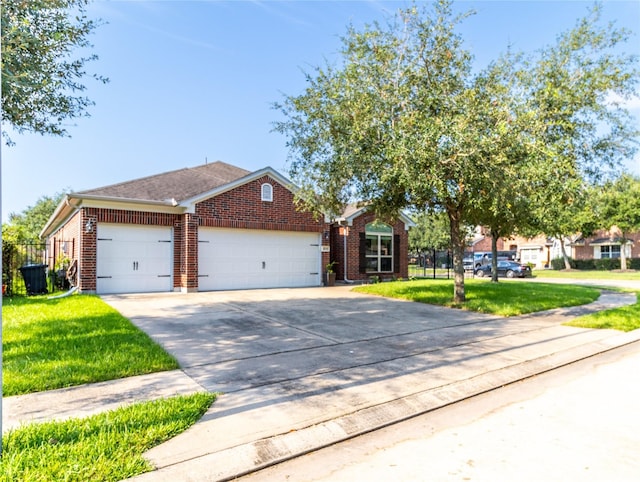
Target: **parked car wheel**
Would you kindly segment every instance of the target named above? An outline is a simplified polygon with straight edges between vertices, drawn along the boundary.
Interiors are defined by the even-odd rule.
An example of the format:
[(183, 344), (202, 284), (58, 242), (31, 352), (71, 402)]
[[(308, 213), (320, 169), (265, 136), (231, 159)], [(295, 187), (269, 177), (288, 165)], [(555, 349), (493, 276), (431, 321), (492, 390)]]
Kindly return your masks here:
[(476, 272), (476, 276), (479, 277), (484, 277), (485, 275), (484, 271), (482, 269), (478, 269)]
[(506, 273), (506, 277), (509, 278), (514, 278), (514, 276), (515, 274), (513, 270), (508, 270)]

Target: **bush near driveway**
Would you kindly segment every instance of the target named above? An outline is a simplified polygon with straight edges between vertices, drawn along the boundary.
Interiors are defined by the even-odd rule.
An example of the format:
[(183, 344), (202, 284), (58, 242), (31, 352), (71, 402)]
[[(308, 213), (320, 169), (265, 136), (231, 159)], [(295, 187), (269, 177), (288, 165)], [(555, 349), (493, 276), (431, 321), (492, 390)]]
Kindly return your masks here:
[(129, 321), (95, 295), (74, 295), (66, 298), (49, 299), (45, 296), (4, 298), (2, 310), (3, 330), (3, 395), (8, 396), (54, 389), (179, 368), (177, 361)]

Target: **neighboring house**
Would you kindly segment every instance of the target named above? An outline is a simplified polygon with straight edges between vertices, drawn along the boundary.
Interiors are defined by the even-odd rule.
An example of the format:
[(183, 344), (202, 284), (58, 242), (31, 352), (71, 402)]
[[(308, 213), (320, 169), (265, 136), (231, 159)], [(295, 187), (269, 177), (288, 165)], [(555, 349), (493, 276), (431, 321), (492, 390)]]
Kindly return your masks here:
[(615, 259), (621, 257), (621, 251), (623, 248), (627, 259), (636, 258), (640, 258), (640, 232), (632, 233), (626, 237), (624, 244), (621, 241), (621, 233), (615, 228), (610, 231), (599, 231), (593, 236), (586, 238), (581, 238), (572, 244), (572, 258), (581, 260), (610, 258)]
[(388, 223), (378, 220), (375, 215), (364, 207), (349, 205), (338, 219), (331, 225), (331, 260), (335, 262), (336, 278), (346, 282), (367, 280), (374, 276), (382, 280), (408, 277), (408, 229), (416, 224), (407, 215), (401, 214), (396, 221)]
[[(581, 260), (587, 260), (607, 258), (617, 259), (621, 257), (621, 249), (624, 249), (627, 259), (640, 258), (640, 233), (634, 233), (628, 235), (624, 248), (620, 241), (621, 235), (615, 228), (612, 231), (600, 231), (590, 237), (585, 238), (578, 236), (563, 240), (566, 254), (572, 259)], [(547, 268), (551, 266), (551, 260), (562, 257), (560, 240), (542, 235), (533, 238), (526, 238), (517, 236), (507, 239), (498, 239), (498, 250), (508, 250), (517, 251), (517, 259), (523, 263), (531, 263), (537, 268)], [(474, 252), (491, 250), (491, 237), (475, 237), (471, 247)]]
[[(91, 190), (67, 194), (41, 232), (51, 250), (46, 259), (70, 258), (76, 277), (75, 283), (80, 291), (100, 294), (134, 292), (194, 291), (286, 287), (321, 286), (324, 269), (330, 258), (331, 224), (308, 211), (297, 211), (292, 183), (270, 167), (252, 172), (220, 162), (191, 167)], [(405, 252), (401, 259), (406, 260), (406, 242), (401, 247)], [(52, 252), (60, 247), (62, 253)]]
[[(514, 245), (517, 252), (517, 258), (521, 263), (533, 265), (537, 269), (546, 268), (551, 267), (551, 259), (562, 256), (559, 243), (554, 244), (554, 240), (544, 235), (540, 235), (532, 238), (527, 238), (516, 236), (509, 242)], [(558, 253), (557, 256), (553, 256), (554, 246)]]

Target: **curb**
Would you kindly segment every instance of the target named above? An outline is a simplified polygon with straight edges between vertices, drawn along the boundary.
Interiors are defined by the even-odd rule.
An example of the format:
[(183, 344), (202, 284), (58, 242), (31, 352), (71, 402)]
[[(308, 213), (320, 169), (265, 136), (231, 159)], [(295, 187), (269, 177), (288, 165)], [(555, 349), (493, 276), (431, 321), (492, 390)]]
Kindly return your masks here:
[(190, 481), (228, 481), (311, 452), (424, 414), (455, 403), (585, 359), (614, 349), (640, 341), (640, 329), (630, 332), (616, 335), (495, 370), (468, 379), (455, 382), (376, 405), (292, 432), (272, 436), (191, 459), (128, 479), (135, 482)]

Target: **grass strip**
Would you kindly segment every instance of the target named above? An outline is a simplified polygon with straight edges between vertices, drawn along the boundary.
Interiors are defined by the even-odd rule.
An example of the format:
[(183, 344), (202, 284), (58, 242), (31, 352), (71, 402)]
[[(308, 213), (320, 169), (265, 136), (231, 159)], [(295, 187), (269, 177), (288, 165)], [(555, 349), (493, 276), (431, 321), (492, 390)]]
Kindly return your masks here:
[(640, 271), (627, 271), (623, 272), (619, 271), (589, 270), (560, 270), (538, 269), (534, 269), (533, 274), (536, 278), (555, 278), (578, 279), (601, 280), (623, 280), (640, 281)]
[(33, 423), (3, 435), (3, 454), (0, 464), (0, 481), (30, 481), (34, 482), (65, 481), (119, 481), (152, 470), (152, 466), (141, 456), (144, 452), (184, 431), (202, 417), (216, 397), (213, 393), (199, 393), (191, 395), (180, 396), (132, 405), (90, 417), (59, 422)]
[(45, 296), (4, 298), (2, 310), (3, 330), (3, 395), (9, 396), (72, 386), (179, 368), (178, 363), (148, 336), (98, 297), (91, 295), (75, 295), (70, 297), (58, 299), (49, 299)]
[(422, 279), (418, 280), (388, 282), (361, 286), (353, 289), (358, 292), (431, 304), (503, 316), (513, 316), (563, 307), (582, 305), (595, 301), (601, 293), (596, 288), (581, 286), (550, 284), (534, 282), (510, 281), (495, 283), (483, 280), (465, 280), (466, 301), (462, 303), (453, 303), (453, 280)]
[(578, 317), (564, 324), (575, 327), (597, 329), (613, 329), (625, 332), (633, 331), (640, 328), (640, 301), (632, 305), (611, 309)]

